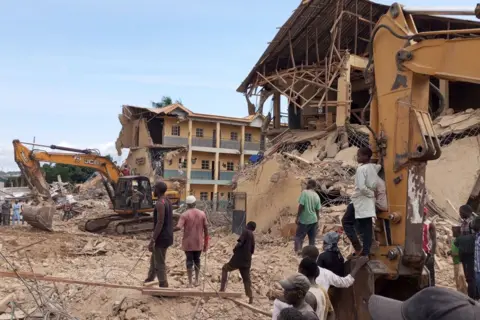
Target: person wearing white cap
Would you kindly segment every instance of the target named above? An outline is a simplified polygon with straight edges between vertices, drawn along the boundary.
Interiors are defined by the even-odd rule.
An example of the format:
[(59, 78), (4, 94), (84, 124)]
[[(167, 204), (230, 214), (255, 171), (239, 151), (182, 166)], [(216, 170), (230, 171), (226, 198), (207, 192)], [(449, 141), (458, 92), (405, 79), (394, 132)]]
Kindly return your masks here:
[(208, 241), (209, 239), (207, 221), (206, 216), (204, 212), (196, 208), (196, 198), (192, 194), (186, 197), (186, 202), (188, 209), (181, 216), (177, 225), (174, 229), (175, 232), (183, 229), (182, 249), (186, 255), (186, 265), (189, 284), (188, 286), (192, 287), (193, 268), (195, 267), (195, 281), (194, 285), (197, 286), (199, 282), (200, 260), (202, 250), (206, 253), (208, 246)]

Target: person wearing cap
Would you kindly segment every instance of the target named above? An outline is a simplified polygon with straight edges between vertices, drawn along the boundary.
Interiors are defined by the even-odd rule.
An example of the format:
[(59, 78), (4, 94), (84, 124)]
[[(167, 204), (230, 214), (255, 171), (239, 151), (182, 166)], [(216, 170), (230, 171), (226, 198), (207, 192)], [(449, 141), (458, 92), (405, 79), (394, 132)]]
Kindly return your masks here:
[(435, 255), (437, 243), (437, 240), (435, 224), (428, 219), (428, 209), (424, 206), (423, 223), (423, 230), (422, 235), (423, 245), (423, 249), (427, 256), (425, 261), (425, 265), (429, 271), (430, 279), (430, 286), (435, 286)]
[(279, 281), (284, 291), (283, 297), (274, 300), (272, 316), (272, 320), (277, 320), (279, 315), (282, 310), (287, 308), (292, 307), (300, 311), (304, 318), (311, 320), (319, 319), (311, 306), (307, 303), (305, 299), (310, 289), (310, 282), (305, 275), (298, 273), (288, 277), (287, 279)]
[(228, 273), (235, 270), (239, 270), (242, 278), (246, 295), (249, 299), (249, 303), (253, 304), (253, 295), (251, 287), (250, 269), (251, 269), (252, 256), (255, 250), (255, 240), (253, 232), (256, 230), (256, 223), (250, 220), (247, 224), (238, 240), (236, 245), (233, 251), (233, 255), (228, 263), (224, 264), (222, 268), (220, 291), (225, 292), (228, 278)]
[(459, 319), (464, 320), (476, 320), (480, 319), (480, 305), (474, 300), (463, 294), (451, 289), (436, 287), (429, 287), (420, 291), (404, 302), (377, 295), (373, 295), (369, 298), (368, 305), (368, 309), (372, 320), (455, 320)]
[(186, 196), (186, 204), (188, 209), (182, 214), (174, 231), (178, 231), (183, 229), (182, 249), (185, 253), (186, 257), (186, 265), (189, 284), (188, 287), (192, 287), (193, 268), (195, 270), (195, 280), (194, 285), (198, 286), (199, 282), (199, 278), (201, 255), (202, 250), (206, 253), (208, 246), (209, 235), (208, 232), (207, 219), (204, 212), (196, 208), (196, 198), (192, 195)]

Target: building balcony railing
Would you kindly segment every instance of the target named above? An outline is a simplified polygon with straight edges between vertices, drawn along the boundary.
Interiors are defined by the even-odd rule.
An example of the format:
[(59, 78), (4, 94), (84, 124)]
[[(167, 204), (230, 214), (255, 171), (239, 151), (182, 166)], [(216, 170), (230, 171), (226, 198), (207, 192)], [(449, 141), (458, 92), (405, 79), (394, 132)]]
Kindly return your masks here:
[(188, 144), (188, 138), (184, 137), (176, 136), (164, 136), (163, 141), (164, 141), (163, 143), (164, 145), (179, 146), (187, 146)]
[(193, 137), (192, 140), (192, 144), (193, 146), (204, 147), (211, 147), (216, 148), (216, 141), (215, 137)]
[(249, 142), (245, 142), (244, 145), (244, 150), (250, 150), (259, 151), (260, 149), (260, 141), (253, 141)]
[(220, 172), (219, 175), (219, 180), (227, 180), (231, 181), (233, 177), (235, 174), (236, 173), (232, 171), (229, 171), (225, 172)]
[(220, 148), (229, 149), (241, 150), (240, 149), (240, 141), (230, 140), (223, 140), (223, 138), (220, 142)]
[(192, 170), (191, 173), (191, 179), (194, 180), (213, 180), (212, 170), (200, 170), (196, 169), (198, 170)]

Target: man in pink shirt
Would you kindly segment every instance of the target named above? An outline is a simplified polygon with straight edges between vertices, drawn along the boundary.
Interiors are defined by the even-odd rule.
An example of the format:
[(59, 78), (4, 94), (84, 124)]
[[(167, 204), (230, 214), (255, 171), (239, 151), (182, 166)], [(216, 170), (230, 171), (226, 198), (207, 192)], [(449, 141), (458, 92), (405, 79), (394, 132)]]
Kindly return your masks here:
[(198, 286), (199, 281), (200, 262), (200, 258), (202, 250), (206, 252), (208, 245), (208, 240), (209, 238), (208, 233), (207, 220), (204, 212), (196, 208), (196, 199), (192, 194), (186, 198), (186, 202), (188, 209), (181, 216), (177, 225), (173, 230), (176, 231), (183, 229), (182, 249), (186, 255), (186, 263), (188, 279), (189, 283), (188, 287), (192, 287), (193, 266), (195, 266), (195, 286)]

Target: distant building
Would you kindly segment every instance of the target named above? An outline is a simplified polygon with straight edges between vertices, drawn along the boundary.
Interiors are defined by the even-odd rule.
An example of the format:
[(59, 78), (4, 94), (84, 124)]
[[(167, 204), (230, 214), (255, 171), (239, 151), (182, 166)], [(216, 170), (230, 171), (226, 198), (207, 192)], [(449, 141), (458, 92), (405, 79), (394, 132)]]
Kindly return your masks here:
[(147, 175), (153, 180), (157, 177), (162, 177), (167, 180), (180, 182), (185, 184), (183, 198), (190, 193), (202, 200), (214, 200), (216, 194), (218, 200), (227, 200), (231, 195), (231, 188), (232, 178), (237, 170), (243, 167), (250, 157), (257, 154), (264, 144), (261, 140), (262, 115), (253, 115), (241, 118), (195, 113), (180, 104), (174, 104), (163, 108), (148, 108), (132, 106), (123, 106), (123, 111), (119, 118), (122, 125), (122, 129), (116, 143), (117, 149), (120, 153), (122, 148), (129, 148), (130, 152), (126, 162), (129, 166), (132, 174)]

